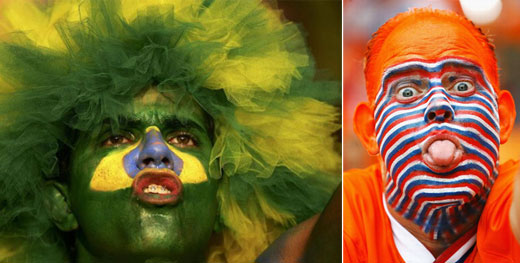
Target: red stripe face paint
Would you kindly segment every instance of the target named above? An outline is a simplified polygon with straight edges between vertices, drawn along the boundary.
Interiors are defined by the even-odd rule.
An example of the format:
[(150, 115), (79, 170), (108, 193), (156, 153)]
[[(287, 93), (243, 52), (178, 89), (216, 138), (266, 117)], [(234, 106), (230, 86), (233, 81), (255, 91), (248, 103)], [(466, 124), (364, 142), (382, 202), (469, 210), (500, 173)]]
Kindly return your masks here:
[(477, 63), (460, 57), (445, 57), (435, 60), (412, 59), (387, 68), (383, 74), (380, 90), (375, 99), (374, 117), (378, 146), (387, 171), (385, 196), (388, 203), (397, 213), (421, 226), (423, 231), (433, 239), (442, 239), (459, 234), (468, 218), (478, 216), (483, 208), (490, 190), (498, 173), (499, 125), (497, 98), (495, 91), (483, 70)]

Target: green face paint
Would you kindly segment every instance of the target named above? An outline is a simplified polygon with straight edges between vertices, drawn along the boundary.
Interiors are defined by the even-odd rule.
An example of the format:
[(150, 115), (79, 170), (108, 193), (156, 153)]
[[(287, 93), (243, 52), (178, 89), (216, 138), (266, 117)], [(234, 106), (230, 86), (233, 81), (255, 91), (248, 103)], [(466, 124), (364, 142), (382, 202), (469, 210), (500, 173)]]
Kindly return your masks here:
[[(139, 262), (149, 259), (174, 259), (180, 262), (203, 260), (204, 252), (213, 229), (217, 212), (217, 203), (216, 198), (217, 182), (207, 177), (209, 158), (212, 146), (207, 127), (208, 120), (201, 108), (194, 103), (184, 103), (178, 107), (167, 97), (160, 94), (154, 89), (150, 89), (142, 96), (135, 98), (133, 106), (128, 108), (128, 116), (122, 116), (126, 121), (122, 122), (118, 132), (114, 132), (108, 125), (101, 126), (99, 134), (84, 134), (79, 138), (72, 156), (70, 170), (70, 199), (72, 210), (78, 221), (79, 225), (77, 232), (78, 261), (94, 262), (111, 261)], [(166, 171), (179, 177), (182, 187), (182, 197), (174, 203), (147, 202), (137, 197), (132, 186), (133, 179), (125, 171), (122, 157), (146, 141), (149, 130), (160, 132), (162, 143), (173, 153), (180, 157), (184, 163), (180, 175), (167, 168), (153, 166), (148, 157), (141, 160), (143, 168), (158, 174)], [(145, 191), (166, 191), (159, 183), (155, 184), (150, 183)]]

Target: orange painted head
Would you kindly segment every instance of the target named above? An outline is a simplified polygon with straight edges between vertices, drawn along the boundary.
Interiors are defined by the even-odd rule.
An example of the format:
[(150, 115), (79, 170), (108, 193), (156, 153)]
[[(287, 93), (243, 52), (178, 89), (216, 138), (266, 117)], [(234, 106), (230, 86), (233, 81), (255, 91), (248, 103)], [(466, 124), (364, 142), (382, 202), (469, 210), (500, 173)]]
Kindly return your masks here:
[(369, 101), (359, 104), (354, 115), (354, 130), (363, 143), (366, 149), (372, 154), (377, 154), (379, 150), (374, 138), (374, 104), (378, 93), (382, 87), (383, 77), (387, 69), (411, 61), (421, 61), (427, 63), (432, 63), (445, 59), (455, 58), (462, 59), (471, 63), (482, 69), (484, 76), (495, 91), (499, 104), (499, 114), (505, 116), (500, 118), (501, 134), (500, 138), (502, 143), (506, 141), (514, 121), (514, 101), (509, 91), (501, 91), (499, 87), (498, 69), (493, 46), (479, 28), (466, 18), (451, 11), (443, 10), (436, 10), (429, 8), (420, 8), (401, 13), (389, 20), (376, 31), (368, 44), (365, 62), (366, 91)]
[(415, 59), (430, 61), (445, 57), (462, 57), (473, 62), (481, 67), (495, 90), (499, 90), (497, 67), (493, 46), (479, 28), (475, 27), (473, 23), (464, 17), (450, 11), (424, 8), (420, 9), (414, 9), (396, 16), (388, 21), (378, 29), (369, 43), (366, 56), (365, 73), (367, 95), (372, 104), (381, 84), (381, 78), (385, 69), (408, 60)]
[(467, 19), (452, 12), (428, 9), (415, 9), (395, 16), (380, 28), (369, 42), (365, 68), (366, 85), (369, 102), (359, 104), (354, 114), (354, 129), (369, 153), (379, 155), (385, 180), (385, 198), (389, 208), (417, 225), (433, 240), (456, 240), (465, 229), (478, 219), (494, 181), (498, 175), (499, 148), (508, 138), (515, 119), (514, 100), (507, 90), (500, 90), (494, 48), (483, 33)]

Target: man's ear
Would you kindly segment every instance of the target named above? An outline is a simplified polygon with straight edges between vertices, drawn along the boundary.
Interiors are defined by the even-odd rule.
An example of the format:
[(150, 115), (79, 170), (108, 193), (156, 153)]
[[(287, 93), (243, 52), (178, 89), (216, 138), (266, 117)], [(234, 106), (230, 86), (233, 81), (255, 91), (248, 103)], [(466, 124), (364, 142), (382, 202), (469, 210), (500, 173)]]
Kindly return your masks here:
[(500, 122), (500, 143), (503, 144), (507, 141), (511, 133), (515, 120), (516, 116), (515, 105), (514, 100), (510, 92), (506, 90), (501, 90), (498, 95), (498, 110)]
[(373, 110), (368, 102), (362, 102), (356, 107), (353, 118), (354, 122), (354, 131), (361, 141), (368, 153), (372, 155), (376, 155), (379, 153), (379, 149), (377, 143), (375, 131), (375, 122), (373, 114)]
[(49, 181), (46, 185), (44, 190), (46, 199), (45, 202), (48, 211), (54, 224), (61, 230), (66, 232), (74, 230), (78, 228), (78, 223), (75, 217), (70, 208), (70, 205), (68, 197), (68, 188), (66, 185), (53, 181)]

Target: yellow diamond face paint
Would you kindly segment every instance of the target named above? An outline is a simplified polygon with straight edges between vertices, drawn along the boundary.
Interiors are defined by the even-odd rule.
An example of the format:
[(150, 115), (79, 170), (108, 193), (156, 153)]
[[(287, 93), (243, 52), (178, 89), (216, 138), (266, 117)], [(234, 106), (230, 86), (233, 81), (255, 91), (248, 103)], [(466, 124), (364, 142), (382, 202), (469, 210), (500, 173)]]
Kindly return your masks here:
[(165, 142), (158, 127), (151, 126), (145, 129), (145, 138), (137, 143), (122, 150), (116, 150), (102, 159), (96, 168), (90, 184), (90, 189), (98, 191), (114, 191), (132, 187), (133, 179), (142, 169), (170, 169), (177, 175), (183, 184), (195, 184), (205, 182), (208, 178), (204, 167), (198, 158), (188, 153), (182, 152)]

